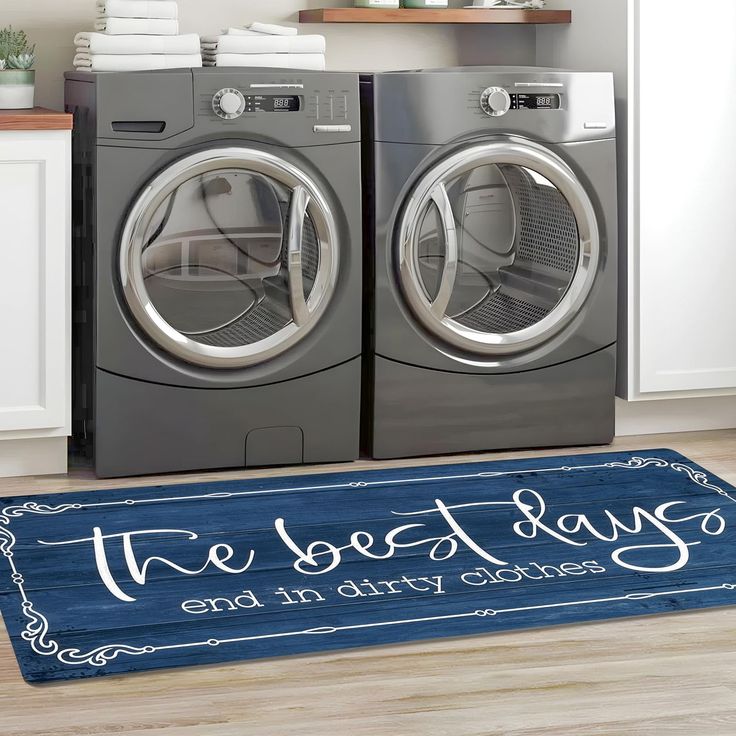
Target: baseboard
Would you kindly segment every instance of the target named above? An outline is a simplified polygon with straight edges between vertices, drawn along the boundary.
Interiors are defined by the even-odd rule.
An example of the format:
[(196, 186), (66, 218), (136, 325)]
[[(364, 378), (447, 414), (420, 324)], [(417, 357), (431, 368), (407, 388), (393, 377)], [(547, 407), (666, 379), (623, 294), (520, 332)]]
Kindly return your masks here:
[(0, 478), (40, 475), (65, 474), (68, 468), (67, 453), (68, 442), (66, 437), (52, 437), (16, 440), (0, 440)]
[[(698, 399), (689, 399), (629, 402), (617, 398), (616, 404), (616, 436), (627, 436), (736, 428), (736, 396)], [(65, 474), (68, 468), (66, 436), (0, 441), (0, 478), (38, 475)]]
[(711, 430), (736, 428), (736, 396), (722, 397), (698, 398), (629, 402), (617, 398), (616, 411), (616, 436), (625, 436)]

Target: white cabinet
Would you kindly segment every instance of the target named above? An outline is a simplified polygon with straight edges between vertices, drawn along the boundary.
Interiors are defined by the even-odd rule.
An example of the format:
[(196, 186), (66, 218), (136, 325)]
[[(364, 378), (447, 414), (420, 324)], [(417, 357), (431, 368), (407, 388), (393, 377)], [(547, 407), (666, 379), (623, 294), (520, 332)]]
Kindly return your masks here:
[[(537, 64), (582, 69), (615, 71), (617, 88), (622, 262), (621, 282), (619, 395), (631, 401), (736, 395), (736, 135), (733, 130), (736, 119), (736, 1), (710, 0), (705, 7), (687, 0), (550, 0), (548, 7), (571, 7), (574, 21), (568, 29), (538, 28)], [(731, 423), (736, 427), (736, 402)]]
[(629, 311), (634, 332), (629, 341), (638, 358), (639, 375), (628, 383), (631, 397), (662, 392), (736, 392), (736, 134), (736, 3), (731, 0), (711, 0), (702, 14), (689, 1), (669, 0), (664, 13), (661, 3), (637, 2), (634, 20), (639, 38), (634, 92), (637, 114), (637, 166), (631, 181), (639, 201), (634, 203), (635, 226), (629, 246), (633, 262)]
[[(66, 439), (70, 433), (70, 148), (70, 130), (14, 130), (10, 115), (0, 115), (0, 329), (3, 347), (0, 357), (0, 476), (66, 472)], [(59, 115), (59, 124), (69, 127), (66, 116)]]

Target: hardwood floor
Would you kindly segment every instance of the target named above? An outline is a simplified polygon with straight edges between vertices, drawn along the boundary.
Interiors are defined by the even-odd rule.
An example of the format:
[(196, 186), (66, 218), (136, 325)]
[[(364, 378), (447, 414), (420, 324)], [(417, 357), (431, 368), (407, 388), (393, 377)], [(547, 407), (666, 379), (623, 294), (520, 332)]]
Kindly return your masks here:
[[(138, 734), (142, 736), (264, 736), (348, 734), (352, 736), (588, 736), (629, 734), (701, 736), (736, 736), (736, 608), (388, 647), (322, 655), (177, 670), (32, 687), (21, 679), (5, 629), (0, 628), (0, 735), (9, 736), (95, 736), (106, 734)], [(619, 439), (612, 449), (632, 450), (668, 447), (681, 452), (736, 485), (736, 430)], [(0, 480), (3, 496), (134, 485), (215, 480), (285, 474), (282, 470), (215, 473), (100, 482), (88, 471), (75, 470), (69, 477)], [(363, 462), (348, 466), (329, 466), (329, 470), (372, 468), (563, 454), (559, 449), (379, 463)], [(292, 470), (292, 474), (323, 472), (324, 466)], [(570, 452), (597, 452), (602, 448), (570, 449)]]

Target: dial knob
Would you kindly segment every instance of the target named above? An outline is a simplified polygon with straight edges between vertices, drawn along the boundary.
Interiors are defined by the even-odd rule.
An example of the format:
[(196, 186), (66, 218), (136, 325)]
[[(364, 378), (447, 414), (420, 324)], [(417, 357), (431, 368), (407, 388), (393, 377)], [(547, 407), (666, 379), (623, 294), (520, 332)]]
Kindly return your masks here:
[(493, 117), (505, 115), (511, 107), (511, 98), (509, 94), (505, 89), (498, 87), (489, 87), (482, 93), (481, 100), (481, 107), (486, 114)]
[(235, 119), (244, 113), (245, 105), (245, 100), (241, 92), (235, 89), (226, 88), (221, 90), (215, 94), (212, 104), (214, 112), (220, 117), (227, 120)]

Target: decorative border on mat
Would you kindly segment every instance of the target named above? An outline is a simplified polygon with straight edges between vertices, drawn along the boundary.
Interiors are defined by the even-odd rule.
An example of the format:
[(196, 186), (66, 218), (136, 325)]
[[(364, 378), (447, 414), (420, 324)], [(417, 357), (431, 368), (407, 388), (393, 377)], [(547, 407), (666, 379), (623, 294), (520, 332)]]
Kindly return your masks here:
[(327, 635), (345, 631), (476, 617), (482, 618), (528, 611), (607, 603), (645, 600), (654, 598), (721, 590), (736, 591), (736, 584), (726, 583), (716, 586), (668, 591), (631, 593), (623, 596), (537, 605), (504, 609), (480, 609), (464, 613), (420, 618), (386, 621), (337, 627), (326, 626), (309, 629), (219, 640), (215, 639), (171, 645), (138, 647), (122, 644), (104, 645), (87, 652), (74, 648), (63, 649), (55, 639), (49, 637), (49, 622), (43, 614), (36, 610), (25, 589), (25, 580), (15, 565), (13, 548), (17, 540), (9, 528), (11, 521), (27, 514), (56, 515), (73, 510), (195, 500), (216, 500), (252, 495), (264, 495), (302, 491), (333, 490), (344, 488), (365, 488), (378, 485), (397, 485), (438, 481), (499, 477), (513, 475), (581, 471), (606, 468), (638, 469), (647, 467), (668, 468), (686, 474), (694, 484), (713, 491), (735, 503), (736, 497), (711, 482), (706, 473), (679, 462), (671, 463), (660, 458), (632, 456), (628, 462), (612, 462), (600, 464), (439, 476), (288, 488), (256, 491), (218, 492), (198, 495), (80, 504), (43, 505), (30, 501), (22, 505), (6, 506), (0, 513), (0, 553), (7, 559), (11, 569), (11, 580), (18, 588), (22, 601), (22, 613), (29, 621), (21, 635), (37, 655), (54, 656), (62, 663), (73, 666), (86, 665), (101, 667), (121, 655), (138, 656), (168, 650), (201, 647), (214, 647), (226, 644), (286, 637)]

